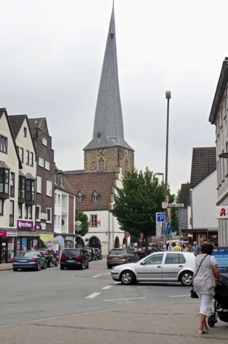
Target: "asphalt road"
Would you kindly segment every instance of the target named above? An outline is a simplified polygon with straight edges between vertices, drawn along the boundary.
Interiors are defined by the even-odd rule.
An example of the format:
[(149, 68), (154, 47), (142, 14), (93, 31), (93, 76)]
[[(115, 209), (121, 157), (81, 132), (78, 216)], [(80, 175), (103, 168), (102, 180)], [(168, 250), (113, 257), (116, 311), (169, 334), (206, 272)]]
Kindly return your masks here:
[(0, 271), (0, 288), (1, 292), (0, 297), (0, 324), (11, 324), (24, 321), (41, 319), (66, 315), (118, 308), (134, 305), (148, 305), (161, 304), (173, 302), (190, 302), (189, 293), (190, 287), (184, 287), (177, 283), (167, 284), (150, 283), (127, 286), (114, 282), (110, 275), (110, 271), (106, 267), (106, 260), (90, 262), (90, 268), (85, 270), (60, 270), (59, 267), (53, 267), (38, 271)]

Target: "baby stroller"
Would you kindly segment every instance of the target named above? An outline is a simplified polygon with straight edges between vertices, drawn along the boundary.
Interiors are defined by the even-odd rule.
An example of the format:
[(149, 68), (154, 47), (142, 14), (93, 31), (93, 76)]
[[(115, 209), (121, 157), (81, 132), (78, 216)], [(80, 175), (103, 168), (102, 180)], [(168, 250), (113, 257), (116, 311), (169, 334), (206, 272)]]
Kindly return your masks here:
[(224, 274), (221, 274), (221, 282), (215, 287), (214, 304), (214, 308), (213, 312), (211, 309), (212, 314), (208, 316), (208, 324), (211, 328), (212, 327), (217, 323), (217, 318), (224, 322), (228, 322), (228, 273)]

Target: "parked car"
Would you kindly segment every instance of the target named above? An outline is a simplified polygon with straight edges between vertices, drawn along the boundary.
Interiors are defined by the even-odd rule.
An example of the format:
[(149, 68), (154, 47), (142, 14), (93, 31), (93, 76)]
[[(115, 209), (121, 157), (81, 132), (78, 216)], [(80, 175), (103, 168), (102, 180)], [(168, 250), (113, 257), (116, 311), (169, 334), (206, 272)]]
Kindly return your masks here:
[(110, 250), (108, 255), (107, 256), (107, 268), (110, 269), (114, 266), (133, 262), (137, 262), (138, 260), (139, 259), (137, 254), (133, 249), (129, 248), (114, 248)]
[(159, 247), (153, 246), (150, 246), (146, 247), (138, 248), (137, 253), (139, 257), (139, 259), (141, 259), (154, 252), (158, 252), (162, 251)]
[(169, 251), (165, 252), (155, 252), (148, 256), (133, 264), (129, 264), (121, 265), (117, 266), (112, 269), (111, 274), (113, 280), (117, 281), (121, 281), (122, 283), (127, 285), (132, 284), (139, 282), (153, 281), (178, 282), (185, 286), (189, 286), (192, 284), (194, 269), (195, 271), (195, 254), (190, 252), (179, 252), (175, 251), (171, 252)]
[(101, 260), (102, 258), (102, 254), (100, 249), (98, 248), (94, 248), (95, 253), (97, 258), (97, 260)]
[(81, 248), (71, 248), (67, 249), (64, 249), (62, 252), (60, 262), (60, 269), (62, 270), (65, 268), (78, 268), (80, 269), (89, 268), (89, 259), (88, 254), (86, 250)]
[(58, 258), (54, 250), (50, 249), (48, 249), (42, 248), (44, 249), (40, 249), (39, 252), (46, 258), (47, 266), (50, 267), (52, 266), (50, 265), (58, 266)]
[(35, 270), (46, 269), (47, 265), (45, 257), (39, 252), (35, 251), (26, 251), (24, 252), (19, 252), (19, 254), (14, 258), (12, 263), (13, 267), (13, 270), (16, 271), (19, 269), (23, 269), (21, 270), (28, 269), (33, 269)]

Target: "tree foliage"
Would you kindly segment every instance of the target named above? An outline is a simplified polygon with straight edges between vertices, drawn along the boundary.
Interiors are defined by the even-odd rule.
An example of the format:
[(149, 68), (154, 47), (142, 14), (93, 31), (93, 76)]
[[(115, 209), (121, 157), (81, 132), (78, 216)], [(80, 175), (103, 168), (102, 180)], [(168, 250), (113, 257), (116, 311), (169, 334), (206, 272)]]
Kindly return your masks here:
[[(139, 238), (141, 233), (143, 233), (145, 239), (150, 236), (156, 236), (156, 212), (161, 212), (165, 210), (161, 208), (164, 201), (164, 197), (165, 187), (164, 182), (160, 183), (156, 175), (147, 168), (145, 172), (135, 170), (128, 173), (126, 177), (124, 177), (122, 188), (115, 187), (116, 193), (114, 197), (114, 205), (111, 211), (120, 224), (122, 230), (127, 231), (133, 236)], [(170, 195), (170, 201), (174, 202), (174, 195)]]
[(80, 236), (83, 236), (87, 234), (89, 229), (88, 216), (82, 211), (84, 210), (80, 210), (76, 209), (75, 216), (75, 221), (80, 221), (81, 223), (80, 228), (81, 226), (81, 229), (78, 234), (80, 234)]

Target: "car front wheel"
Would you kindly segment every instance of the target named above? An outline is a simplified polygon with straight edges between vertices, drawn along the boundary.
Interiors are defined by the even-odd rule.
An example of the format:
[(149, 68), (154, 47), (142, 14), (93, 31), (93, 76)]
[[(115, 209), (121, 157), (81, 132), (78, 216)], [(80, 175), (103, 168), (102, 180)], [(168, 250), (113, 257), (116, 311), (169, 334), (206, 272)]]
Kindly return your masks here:
[(193, 273), (189, 271), (185, 271), (187, 272), (183, 272), (180, 276), (180, 280), (181, 284), (185, 286), (189, 286), (192, 285), (193, 279)]
[(122, 283), (126, 285), (134, 284), (136, 281), (136, 279), (134, 273), (132, 271), (126, 270), (127, 271), (123, 271), (121, 275), (121, 279), (120, 277)]

